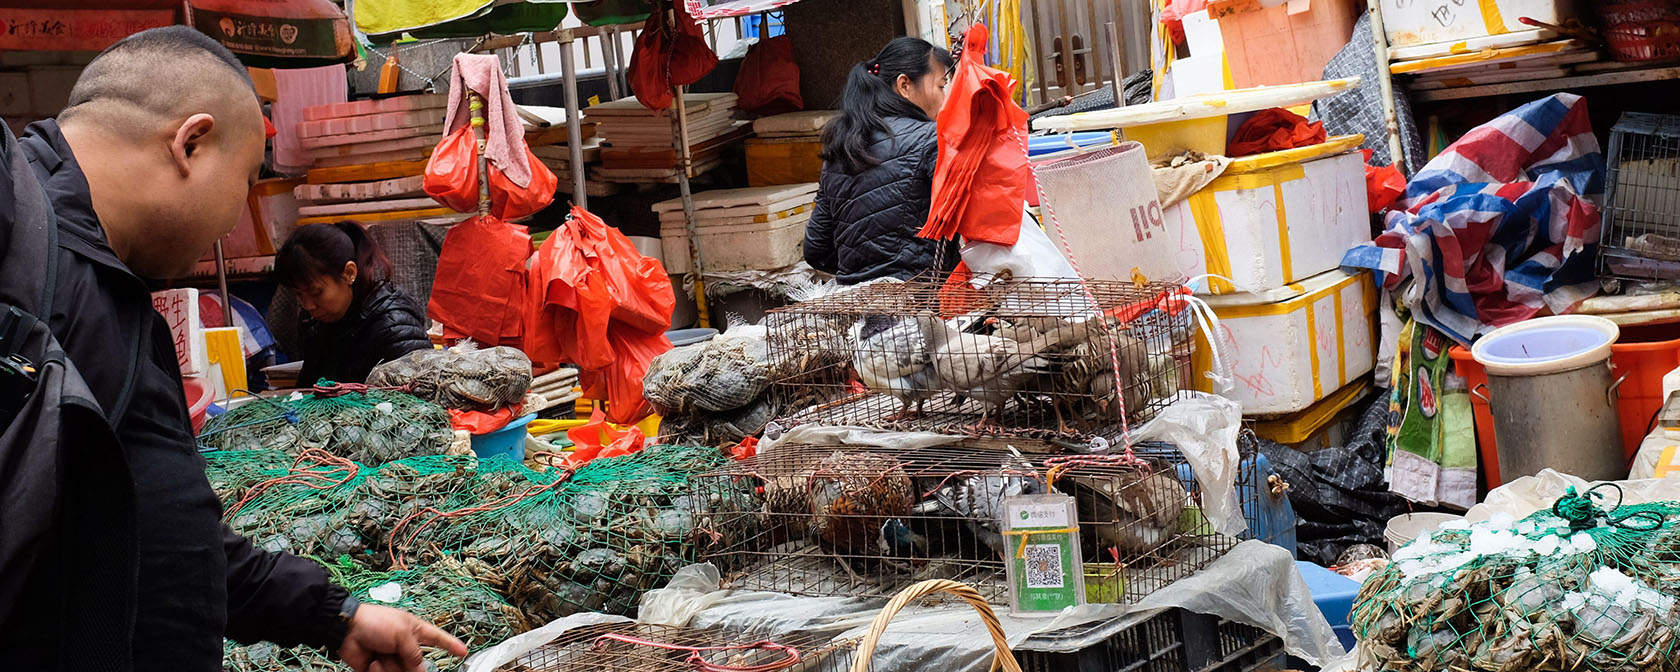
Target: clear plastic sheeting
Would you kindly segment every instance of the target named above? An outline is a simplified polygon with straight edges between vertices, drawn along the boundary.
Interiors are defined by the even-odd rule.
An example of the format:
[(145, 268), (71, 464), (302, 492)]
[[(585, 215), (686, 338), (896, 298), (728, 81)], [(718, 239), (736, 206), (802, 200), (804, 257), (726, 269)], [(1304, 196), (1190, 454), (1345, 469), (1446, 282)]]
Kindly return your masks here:
[[(1501, 513), (1518, 520), (1543, 510), (1547, 510), (1572, 487), (1579, 492), (1585, 492), (1597, 483), (1546, 468), (1535, 475), (1515, 479), (1489, 492), (1483, 502), (1469, 509), (1464, 516), (1471, 523), (1486, 521)], [(1608, 481), (1621, 489), (1620, 505), (1633, 505), (1680, 499), (1680, 481), (1661, 479), (1642, 479), (1636, 480)]]
[(1239, 536), (1247, 529), (1236, 487), (1236, 478), (1240, 463), (1237, 447), (1237, 438), (1242, 421), (1240, 404), (1230, 399), (1201, 392), (1185, 392), (1149, 422), (1133, 433), (1132, 441), (1163, 441), (1177, 446), (1190, 465), (1201, 487), (1203, 514), (1216, 531), (1232, 537)]
[[(1200, 572), (1165, 587), (1132, 606), (1096, 604), (1072, 608), (1052, 617), (1015, 617), (1000, 608), (998, 615), (1011, 646), (1019, 646), (1036, 635), (1107, 620), (1139, 619), (1175, 606), (1258, 627), (1283, 638), (1287, 652), (1315, 665), (1344, 654), (1334, 634), (1315, 604), (1288, 551), (1259, 541), (1245, 541)], [(703, 628), (724, 627), (767, 633), (818, 632), (835, 637), (862, 637), (884, 601), (852, 598), (801, 598), (774, 593), (724, 590), (717, 569), (709, 565), (694, 565), (681, 569), (666, 588), (645, 593), (639, 610), (643, 622)], [(983, 671), (990, 666), (993, 645), (977, 614), (965, 605), (947, 602), (910, 605), (895, 617), (875, 653), (875, 670), (914, 670)], [(1093, 629), (1091, 639), (1076, 645), (1087, 646), (1100, 643), (1104, 629)]]

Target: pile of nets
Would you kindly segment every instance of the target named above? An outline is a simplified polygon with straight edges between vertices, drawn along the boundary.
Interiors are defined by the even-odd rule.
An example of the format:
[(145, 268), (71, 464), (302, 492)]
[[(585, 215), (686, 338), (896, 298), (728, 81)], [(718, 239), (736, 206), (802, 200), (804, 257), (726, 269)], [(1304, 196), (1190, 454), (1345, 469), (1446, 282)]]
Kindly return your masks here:
[(1680, 640), (1680, 503), (1667, 502), (1628, 506), (1605, 505), (1603, 485), (1583, 495), (1571, 489), (1553, 508), (1516, 521), (1505, 515), (1482, 523), (1449, 525), (1396, 551), (1390, 564), (1363, 584), (1350, 619), (1360, 642), (1360, 668), (1398, 672), (1451, 670), (1503, 672), (1596, 671), (1673, 669)]
[(261, 398), (246, 403), (208, 421), (199, 436), (199, 445), (210, 450), (279, 450), (295, 456), (309, 450), (321, 450), (359, 463), (375, 465), (412, 456), (443, 454), (455, 442), (448, 415), (439, 406), (405, 393), (351, 386), (327, 386), (308, 393), (298, 392), (282, 399)]
[(739, 325), (705, 342), (673, 349), (653, 358), (643, 382), (643, 393), (662, 415), (661, 436), (670, 441), (717, 445), (733, 444), (748, 436), (757, 435), (776, 414), (777, 406), (766, 391), (773, 380), (765, 326)]
[[(391, 572), (370, 571), (342, 557), (338, 562), (325, 565), (335, 581), (364, 603), (377, 604), (403, 609), (437, 625), (463, 641), (473, 652), (488, 647), (534, 627), (521, 614), (492, 590), (467, 577), (456, 567), (446, 563), (423, 568)], [(339, 671), (350, 669), (321, 650), (308, 647), (283, 648), (267, 643), (240, 645), (230, 641), (225, 644), (223, 669), (227, 672)], [(451, 669), (460, 663), (440, 650), (427, 650), (428, 669)]]
[(453, 560), (472, 578), (495, 588), (534, 622), (541, 623), (585, 610), (632, 615), (643, 592), (663, 585), (681, 567), (694, 561), (704, 533), (695, 528), (694, 506), (689, 500), (689, 478), (715, 469), (728, 459), (710, 447), (668, 445), (650, 447), (632, 455), (594, 459), (562, 480), (535, 484), (505, 497), (455, 509), (440, 509), (403, 522), (392, 533), (392, 566), (420, 566)]
[(533, 374), (531, 361), (524, 353), (514, 348), (501, 346), (478, 350), (468, 343), (445, 350), (419, 350), (373, 368), (368, 378), (368, 385), (387, 387), (403, 387), (416, 396), (450, 409), (492, 411), (521, 403), (532, 384)]

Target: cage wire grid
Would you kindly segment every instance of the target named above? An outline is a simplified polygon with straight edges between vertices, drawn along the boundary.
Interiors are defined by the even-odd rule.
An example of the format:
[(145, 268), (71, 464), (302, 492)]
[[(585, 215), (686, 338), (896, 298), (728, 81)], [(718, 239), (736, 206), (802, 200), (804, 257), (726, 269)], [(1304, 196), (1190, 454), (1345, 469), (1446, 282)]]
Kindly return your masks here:
[[(701, 560), (718, 566), (728, 587), (810, 596), (889, 597), (921, 579), (952, 579), (973, 585), (990, 603), (1007, 601), (1006, 560), (1018, 550), (999, 529), (1005, 495), (1045, 493), (1044, 480), (1054, 477), (1053, 491), (1073, 496), (1078, 510), (1087, 597), (1092, 602), (1132, 603), (1204, 567), (1238, 542), (1215, 532), (1200, 512), (1200, 488), (1182, 454), (1168, 444), (1144, 443), (1135, 447), (1136, 461), (1117, 458), (1066, 465), (1064, 457), (982, 448), (967, 444), (910, 449), (781, 445), (772, 453), (735, 462), (692, 480)], [(1254, 469), (1243, 469), (1238, 479), (1238, 495), (1246, 502), (1258, 497)]]
[(808, 424), (861, 426), (892, 431), (923, 431), (947, 434), (1087, 442), (1097, 438), (1113, 441), (1169, 404), (1189, 380), (1194, 338), (1193, 320), (1174, 284), (1043, 278), (1003, 278), (977, 289), (967, 282), (922, 275), (911, 281), (860, 285), (770, 312), (766, 323), (774, 392), (784, 413), (777, 423), (784, 428)]
[(771, 636), (730, 629), (703, 629), (627, 622), (589, 625), (567, 631), (554, 640), (497, 669), (501, 672), (685, 672), (727, 669), (749, 669), (759, 672), (798, 670), (802, 672), (845, 672), (853, 665), (857, 640), (835, 640), (809, 633), (790, 633)]
[(1629, 112), (1624, 114), (1612, 129), (1609, 148), (1604, 220), (1600, 251), (1600, 271), (1607, 275), (1634, 280), (1672, 279), (1680, 276), (1680, 116)]

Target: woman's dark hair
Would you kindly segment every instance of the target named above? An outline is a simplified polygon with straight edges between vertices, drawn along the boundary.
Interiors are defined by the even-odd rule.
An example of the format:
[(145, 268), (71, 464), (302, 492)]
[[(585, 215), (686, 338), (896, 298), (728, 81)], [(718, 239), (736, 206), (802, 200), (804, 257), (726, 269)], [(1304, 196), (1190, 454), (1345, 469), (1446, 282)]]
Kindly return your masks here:
[(871, 60), (855, 64), (850, 70), (841, 103), (842, 115), (826, 124), (820, 158), (836, 165), (843, 173), (854, 174), (878, 165), (882, 159), (868, 152), (874, 135), (890, 133), (885, 117), (900, 117), (927, 120), (927, 115), (922, 109), (897, 93), (894, 84), (901, 74), (916, 82), (929, 73), (932, 61), (937, 61), (949, 69), (955, 65), (950, 53), (919, 38), (899, 37), (890, 42)]
[(384, 253), (359, 224), (347, 221), (330, 224), (305, 225), (296, 229), (277, 254), (275, 261), (275, 278), (280, 284), (294, 289), (307, 286), (320, 276), (339, 277), (347, 262), (355, 261), (358, 271), (353, 287), (356, 296), (362, 296), (378, 283), (389, 279), (392, 273), (392, 266)]

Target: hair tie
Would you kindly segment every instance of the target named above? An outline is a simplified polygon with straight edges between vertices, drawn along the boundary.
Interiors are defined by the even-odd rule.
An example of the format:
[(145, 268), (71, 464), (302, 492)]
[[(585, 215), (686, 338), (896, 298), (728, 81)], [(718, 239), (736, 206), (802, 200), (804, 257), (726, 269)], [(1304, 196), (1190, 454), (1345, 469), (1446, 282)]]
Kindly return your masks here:
[(870, 74), (878, 76), (880, 73), (880, 66), (878, 62), (869, 65), (868, 70)]

